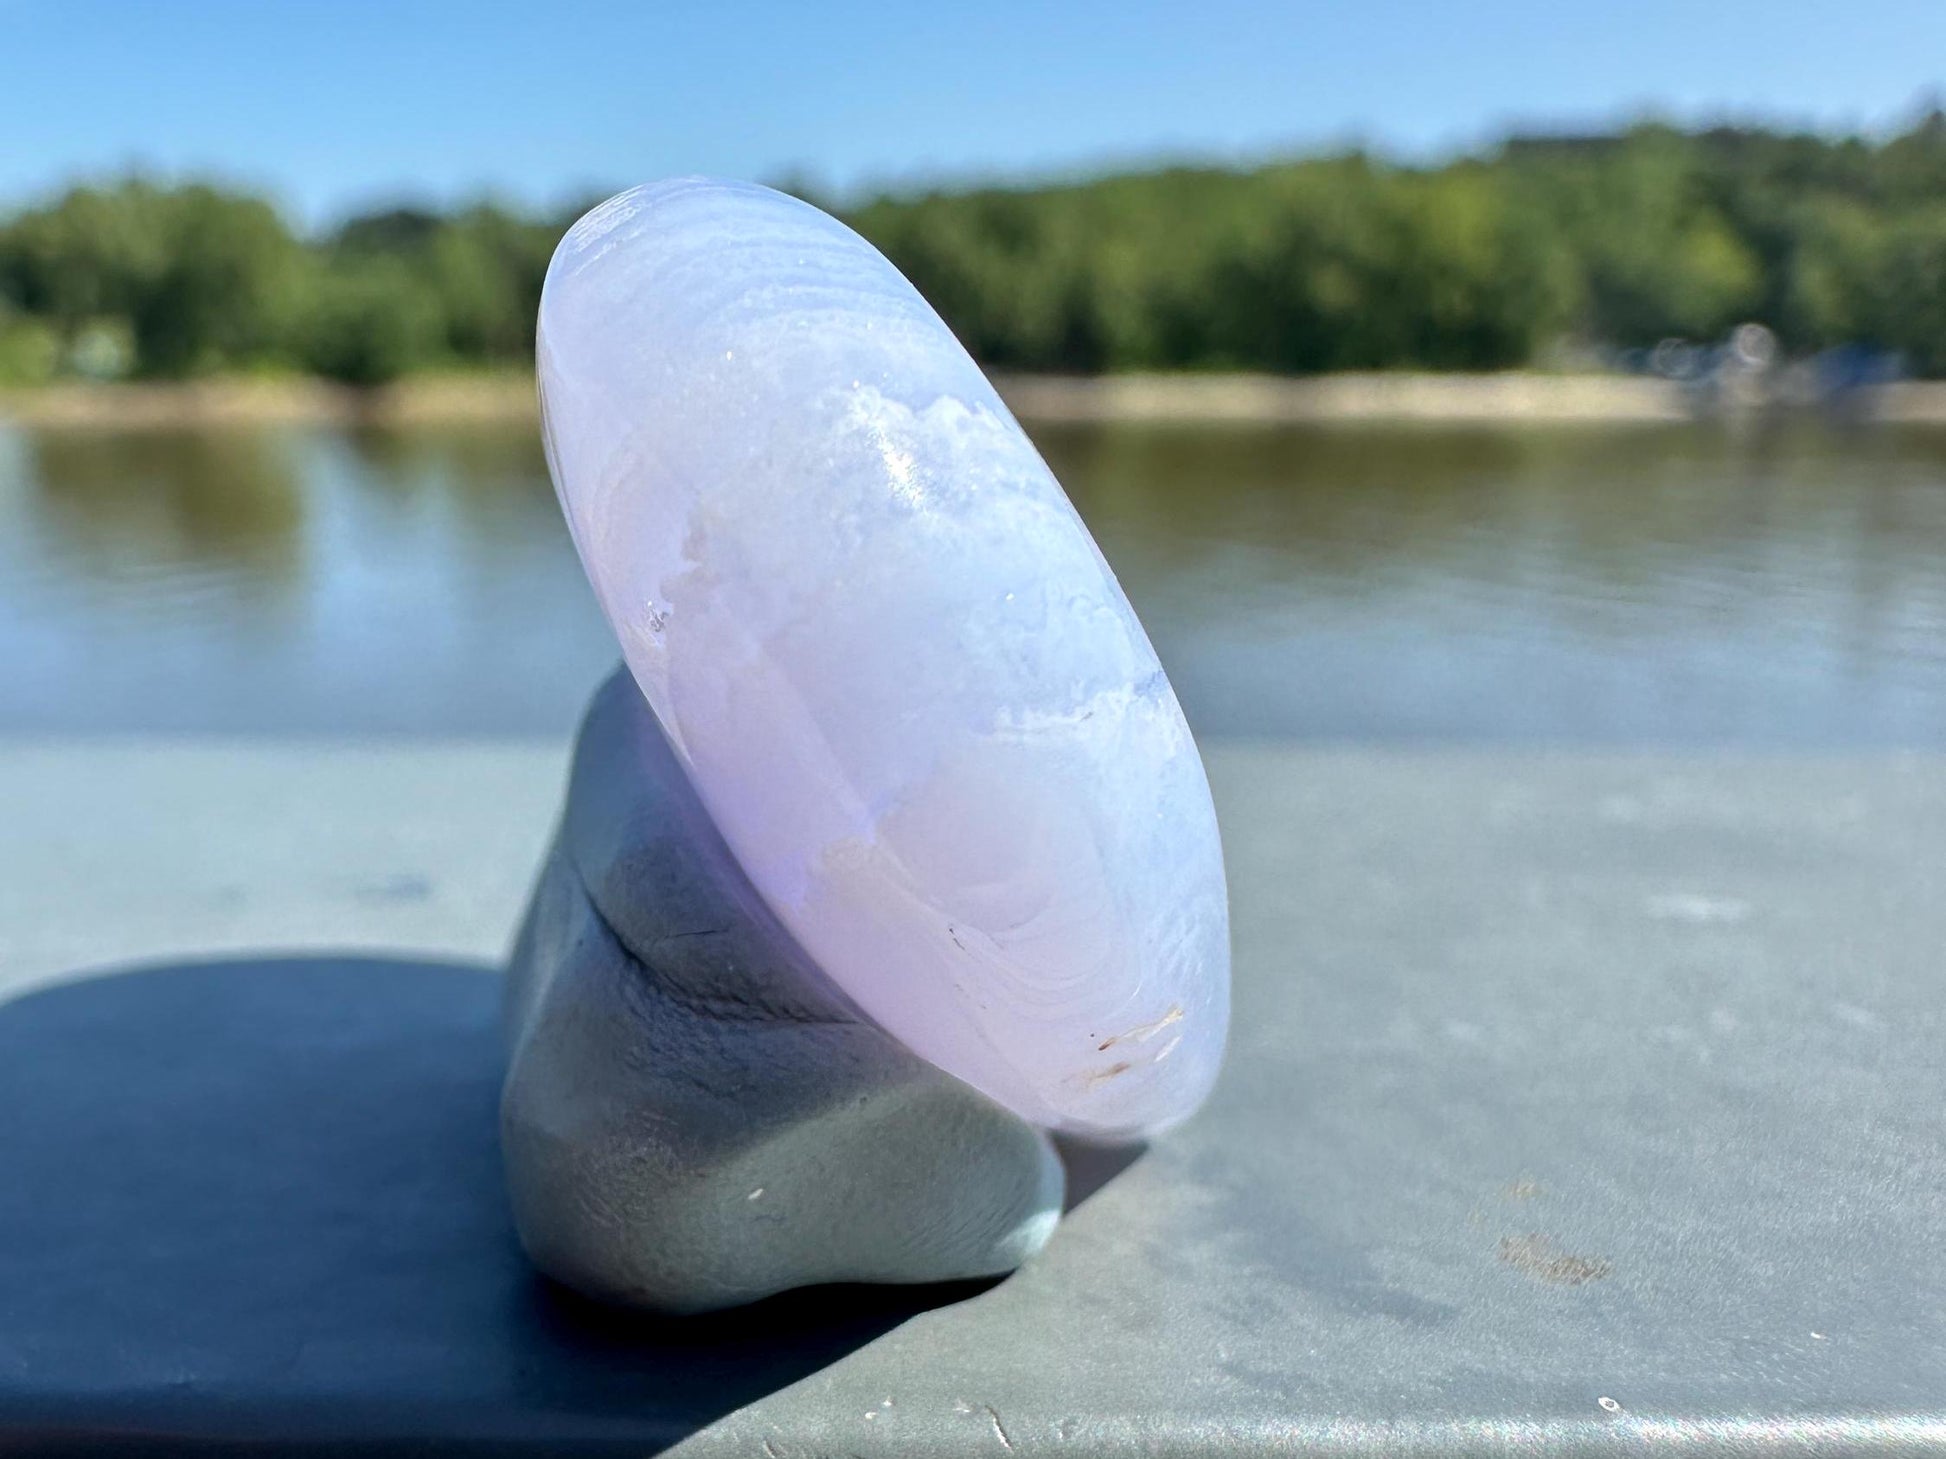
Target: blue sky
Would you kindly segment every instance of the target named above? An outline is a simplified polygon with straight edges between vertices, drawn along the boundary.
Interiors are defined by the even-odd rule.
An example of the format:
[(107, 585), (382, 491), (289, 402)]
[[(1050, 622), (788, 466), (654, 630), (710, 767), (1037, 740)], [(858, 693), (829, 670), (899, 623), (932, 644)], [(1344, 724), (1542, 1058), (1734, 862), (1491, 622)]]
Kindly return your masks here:
[(677, 171), (770, 178), (797, 173), (843, 189), (920, 179), (1074, 172), (1159, 156), (1250, 158), (1355, 140), (1420, 157), (1474, 144), (1514, 125), (1591, 125), (1648, 110), (1678, 117), (1759, 116), (1837, 129), (1894, 125), (1946, 79), (1946, 0), (1617, 0), (1447, 0), (1274, 5), (1233, 0), (867, 5), (847, 3), (653, 5), (336, 0), (0, 0), (0, 203), (19, 201), (72, 179), (141, 165), (165, 174), (212, 174), (269, 189), (301, 219), (322, 223), (358, 206), (413, 196), (448, 201), (488, 191), (525, 203), (552, 202)]

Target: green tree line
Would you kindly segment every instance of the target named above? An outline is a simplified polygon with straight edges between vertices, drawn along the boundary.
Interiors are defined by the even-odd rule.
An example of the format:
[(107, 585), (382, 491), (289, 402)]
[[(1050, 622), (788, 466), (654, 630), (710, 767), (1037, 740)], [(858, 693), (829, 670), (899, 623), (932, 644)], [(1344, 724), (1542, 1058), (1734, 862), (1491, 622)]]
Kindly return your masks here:
[[(837, 209), (908, 274), (985, 363), (1026, 370), (1247, 369), (1298, 373), (1350, 369), (1495, 369), (1536, 363), (1564, 344), (1626, 352), (1671, 337), (1711, 340), (1747, 319), (1766, 324), (1797, 355), (1851, 342), (1898, 353), (1915, 374), (1946, 375), (1946, 117), (1935, 112), (1901, 134), (1883, 139), (1642, 125), (1612, 135), (1521, 139), (1436, 167), (1404, 167), (1356, 152), (1249, 169), (1169, 168), (1058, 185), (887, 195)], [(207, 185), (163, 186), (136, 179), (82, 188), (0, 219), (0, 380), (32, 382), (66, 374), (170, 378), (251, 370), (301, 371), (368, 385), (420, 370), (525, 365), (546, 261), (572, 214), (539, 218), (484, 204), (448, 213), (406, 209), (363, 215), (320, 237), (302, 236), (265, 200)]]

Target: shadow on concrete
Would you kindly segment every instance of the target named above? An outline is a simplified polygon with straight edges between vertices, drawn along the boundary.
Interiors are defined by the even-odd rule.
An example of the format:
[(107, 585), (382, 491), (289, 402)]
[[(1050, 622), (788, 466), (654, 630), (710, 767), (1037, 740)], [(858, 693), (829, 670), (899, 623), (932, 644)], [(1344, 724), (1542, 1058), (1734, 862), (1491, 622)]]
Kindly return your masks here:
[(503, 1198), (496, 1134), (499, 978), (487, 967), (363, 958), (265, 958), (157, 968), (54, 986), (0, 1008), (0, 1452), (168, 1452), (224, 1442), (316, 1453), (410, 1444), (426, 1452), (654, 1452), (737, 1408), (819, 1370), (922, 1311), (961, 1300), (990, 1286), (810, 1289), (716, 1317), (661, 1320), (595, 1307), (534, 1276), (518, 1248)]
[(1064, 1214), (1072, 1212), (1138, 1161), (1149, 1149), (1148, 1143), (1141, 1140), (1111, 1143), (1093, 1143), (1057, 1135), (1053, 1141), (1064, 1166), (1067, 1184), (1063, 1209)]

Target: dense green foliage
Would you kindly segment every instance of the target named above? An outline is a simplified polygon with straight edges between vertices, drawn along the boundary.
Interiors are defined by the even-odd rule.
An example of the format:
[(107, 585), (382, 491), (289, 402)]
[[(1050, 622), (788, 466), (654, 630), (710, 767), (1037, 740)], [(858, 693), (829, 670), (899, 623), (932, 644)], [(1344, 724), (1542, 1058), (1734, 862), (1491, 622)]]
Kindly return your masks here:
[[(1745, 319), (1769, 324), (1794, 354), (1851, 341), (1901, 353), (1915, 372), (1946, 375), (1946, 117), (1937, 114), (1884, 142), (1726, 129), (1692, 133), (1645, 125), (1616, 136), (1513, 140), (1489, 155), (1416, 170), (1354, 154), (1238, 171), (1178, 168), (1068, 185), (880, 197), (846, 213), (911, 276), (985, 362), (1033, 370), (1499, 368), (1543, 361), (1560, 344), (1630, 350), (1672, 336), (1711, 340)], [(358, 218), (323, 239), (302, 239), (263, 201), (198, 185), (167, 189), (133, 181), (78, 190), (0, 221), (0, 379), (33, 380), (61, 373), (174, 377), (237, 369), (298, 369), (375, 384), (418, 369), (527, 362), (541, 278), (565, 218), (531, 219), (486, 204), (448, 215), (400, 210)]]

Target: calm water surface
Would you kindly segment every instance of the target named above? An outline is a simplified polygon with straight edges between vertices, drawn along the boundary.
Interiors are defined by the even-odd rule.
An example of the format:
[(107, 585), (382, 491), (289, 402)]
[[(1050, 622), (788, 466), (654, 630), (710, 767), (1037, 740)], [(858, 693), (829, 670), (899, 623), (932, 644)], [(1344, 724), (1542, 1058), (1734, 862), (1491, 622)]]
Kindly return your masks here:
[[(1199, 732), (1315, 739), (1811, 746), (1946, 745), (1946, 431), (1841, 430), (1802, 423), (1772, 428), (1065, 428), (1034, 431), (1142, 614)], [(0, 733), (179, 731), (295, 734), (564, 732), (615, 654), (573, 557), (529, 426), (356, 433), (322, 428), (121, 434), (0, 430)]]

